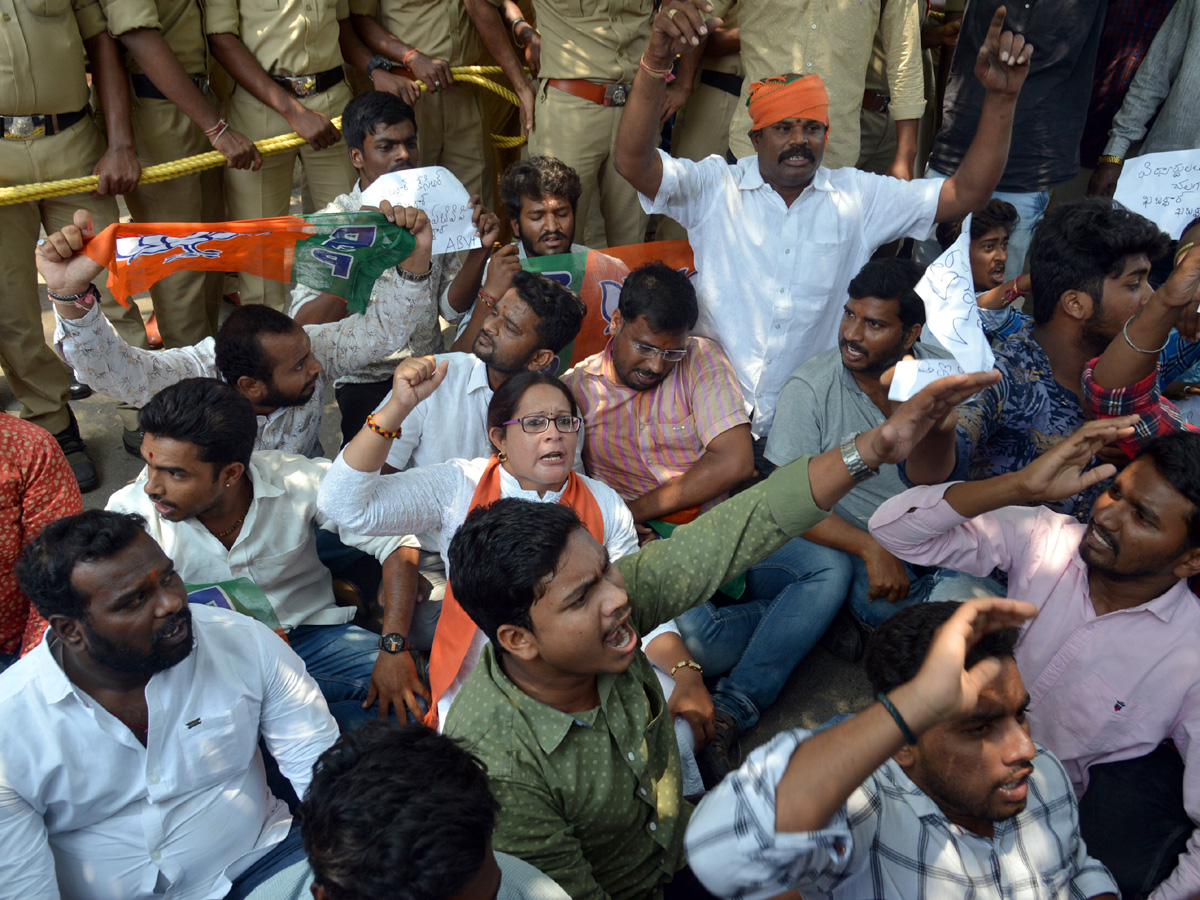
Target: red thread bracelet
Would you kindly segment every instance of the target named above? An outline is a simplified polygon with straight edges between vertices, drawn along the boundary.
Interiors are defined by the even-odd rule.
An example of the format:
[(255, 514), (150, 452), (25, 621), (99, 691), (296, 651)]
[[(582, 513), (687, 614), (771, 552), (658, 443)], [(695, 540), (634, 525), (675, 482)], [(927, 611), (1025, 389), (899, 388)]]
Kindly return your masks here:
[(408, 59), (414, 54), (418, 53), (420, 51), (416, 48), (411, 48), (402, 58), (402, 64), (405, 68), (409, 68), (408, 63)]
[(388, 439), (395, 439), (401, 436), (402, 428), (398, 428), (394, 431), (389, 431), (378, 425), (374, 418), (374, 414), (372, 413), (365, 418), (365, 426), (377, 434)]
[(497, 300), (498, 299), (481, 289), (477, 292), (479, 297), (488, 308), (494, 310), (496, 309)]

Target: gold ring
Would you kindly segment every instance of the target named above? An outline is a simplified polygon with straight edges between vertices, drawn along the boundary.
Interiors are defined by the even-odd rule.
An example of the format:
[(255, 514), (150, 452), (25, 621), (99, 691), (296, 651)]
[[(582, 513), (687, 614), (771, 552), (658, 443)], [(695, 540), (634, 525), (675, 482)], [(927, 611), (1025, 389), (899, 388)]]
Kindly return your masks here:
[(668, 20), (672, 20), (675, 15), (679, 10), (676, 8), (672, 8), (667, 12), (667, 16)]

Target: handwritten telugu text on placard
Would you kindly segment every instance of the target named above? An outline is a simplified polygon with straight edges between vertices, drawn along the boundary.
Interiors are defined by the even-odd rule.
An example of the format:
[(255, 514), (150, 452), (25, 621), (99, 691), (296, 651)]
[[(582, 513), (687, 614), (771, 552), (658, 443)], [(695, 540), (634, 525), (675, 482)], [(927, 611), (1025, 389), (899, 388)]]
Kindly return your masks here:
[(1196, 149), (1149, 154), (1126, 160), (1113, 198), (1128, 208), (1152, 220), (1173, 238), (1178, 238), (1183, 228), (1200, 214), (1200, 150)]
[(466, 189), (448, 169), (436, 166), (385, 174), (375, 181), (362, 194), (363, 205), (376, 207), (381, 199), (386, 199), (394, 205), (413, 207), (423, 210), (430, 218), (433, 234), (433, 253), (448, 253), (480, 247), (480, 241), (472, 222), (473, 211), (469, 204), (470, 197)]

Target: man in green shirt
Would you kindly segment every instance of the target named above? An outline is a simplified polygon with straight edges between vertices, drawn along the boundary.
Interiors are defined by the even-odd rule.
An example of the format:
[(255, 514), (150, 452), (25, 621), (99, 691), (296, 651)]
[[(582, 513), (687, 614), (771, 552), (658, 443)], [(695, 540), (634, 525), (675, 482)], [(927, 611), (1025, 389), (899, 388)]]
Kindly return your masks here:
[(493, 838), (494, 848), (526, 860), (557, 881), (576, 900), (707, 896), (683, 860), (683, 833), (693, 807), (682, 797), (679, 756), (665, 698), (637, 637), (710, 597), (719, 586), (819, 522), (838, 499), (884, 464), (898, 462), (942, 414), (1000, 376), (995, 371), (940, 379), (895, 411), (888, 421), (816, 457), (803, 457), (776, 471), (767, 481), (728, 500), (677, 530), (670, 541), (654, 542), (614, 563), (569, 507), (509, 498), (472, 511), (449, 548), (450, 577), (457, 600), (490, 640), (446, 718), (445, 730), (485, 763), (500, 810)]

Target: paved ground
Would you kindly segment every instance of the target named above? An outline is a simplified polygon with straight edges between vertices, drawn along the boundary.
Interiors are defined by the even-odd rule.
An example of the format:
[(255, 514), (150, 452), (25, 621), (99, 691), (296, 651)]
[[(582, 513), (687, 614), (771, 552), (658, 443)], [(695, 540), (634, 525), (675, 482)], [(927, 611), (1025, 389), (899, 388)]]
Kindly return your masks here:
[[(866, 706), (871, 700), (869, 686), (859, 666), (846, 663), (819, 646), (797, 667), (776, 704), (764, 714), (759, 724), (743, 737), (743, 749), (747, 752), (783, 729), (800, 726), (813, 727), (836, 713), (853, 712)], [(91, 452), (101, 478), (101, 487), (83, 496), (85, 508), (102, 508), (109, 495), (135, 478), (141, 469), (141, 463), (124, 451), (120, 421), (115, 412), (115, 403), (106, 397), (95, 394), (88, 399), (72, 404), (80, 423), (81, 433)], [(321, 432), (322, 443), (331, 453), (340, 441), (339, 414), (330, 388), (326, 397), (325, 417)], [(4, 378), (0, 376), (0, 404), (10, 411), (16, 411), (15, 400)], [(53, 331), (53, 318), (42, 285), (43, 321), (48, 341)], [(139, 303), (144, 315), (149, 315), (149, 300), (145, 297)]]

